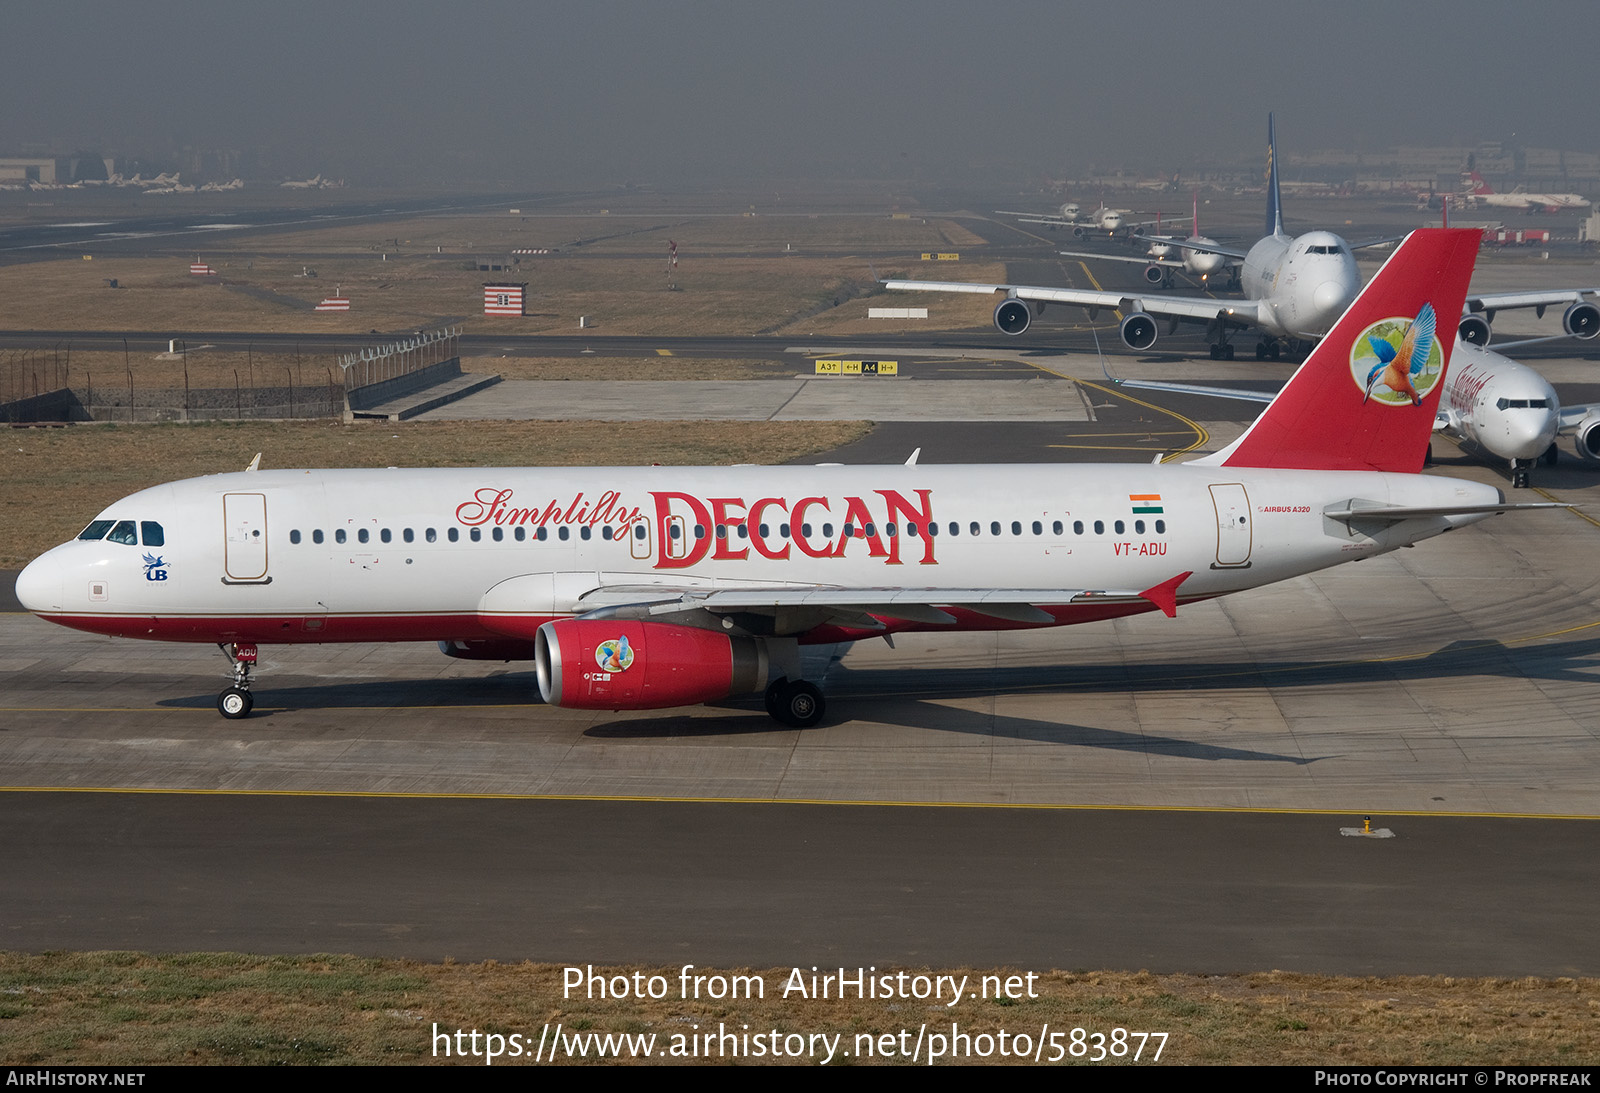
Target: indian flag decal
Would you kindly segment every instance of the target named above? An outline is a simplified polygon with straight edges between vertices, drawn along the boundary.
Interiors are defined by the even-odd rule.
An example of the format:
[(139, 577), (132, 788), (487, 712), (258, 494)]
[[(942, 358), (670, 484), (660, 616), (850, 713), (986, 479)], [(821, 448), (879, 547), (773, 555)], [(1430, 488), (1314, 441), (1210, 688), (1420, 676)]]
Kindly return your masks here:
[(1136, 515), (1145, 514), (1164, 514), (1161, 494), (1143, 494), (1139, 495), (1128, 495), (1132, 509), (1132, 513)]

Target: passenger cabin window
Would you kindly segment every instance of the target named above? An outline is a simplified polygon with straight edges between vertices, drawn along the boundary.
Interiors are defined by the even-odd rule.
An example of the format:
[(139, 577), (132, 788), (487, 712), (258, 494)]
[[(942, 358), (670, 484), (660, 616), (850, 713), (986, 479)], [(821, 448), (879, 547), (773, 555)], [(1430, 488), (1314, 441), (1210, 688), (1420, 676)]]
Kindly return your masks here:
[(301, 541), (301, 531), (297, 530), (291, 530), (289, 534), (289, 540), (291, 544), (298, 545)]
[(335, 532), (335, 542), (338, 544), (345, 544), (347, 537), (345, 529), (337, 529)]
[(324, 541), (324, 533), (320, 528), (312, 531), (312, 540), (314, 544), (322, 544)]

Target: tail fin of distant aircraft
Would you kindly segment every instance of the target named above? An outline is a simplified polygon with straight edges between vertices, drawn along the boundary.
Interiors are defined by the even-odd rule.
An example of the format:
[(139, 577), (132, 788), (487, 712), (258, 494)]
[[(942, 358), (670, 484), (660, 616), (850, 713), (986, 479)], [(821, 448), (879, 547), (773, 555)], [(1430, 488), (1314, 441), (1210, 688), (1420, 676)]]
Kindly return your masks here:
[(1228, 449), (1196, 462), (1207, 465), (1265, 468), (1420, 472), (1427, 451), (1455, 337), (1434, 335), (1434, 317), (1460, 315), (1482, 235), (1477, 229), (1422, 229), (1409, 235), (1258, 419)]
[(1284, 235), (1282, 220), (1278, 166), (1276, 160), (1273, 115), (1269, 112), (1267, 158), (1267, 181), (1268, 202), (1266, 214), (1265, 233), (1268, 237)]

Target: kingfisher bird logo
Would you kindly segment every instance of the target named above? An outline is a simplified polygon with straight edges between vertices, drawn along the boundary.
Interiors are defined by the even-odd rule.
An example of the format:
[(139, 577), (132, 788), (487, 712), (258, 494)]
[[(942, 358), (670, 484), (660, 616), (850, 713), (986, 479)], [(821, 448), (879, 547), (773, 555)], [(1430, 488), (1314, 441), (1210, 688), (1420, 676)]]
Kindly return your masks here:
[(169, 571), (163, 558), (146, 552), (142, 557), (145, 570), (145, 580), (150, 581), (166, 581), (169, 576)]
[(1374, 400), (1392, 406), (1419, 405), (1438, 383), (1443, 372), (1443, 350), (1436, 333), (1436, 316), (1432, 304), (1425, 304), (1414, 319), (1395, 317), (1382, 320), (1369, 326), (1356, 338), (1351, 353), (1351, 376), (1363, 393), (1363, 403)]
[(595, 650), (596, 665), (604, 672), (617, 673), (627, 670), (634, 662), (634, 653), (625, 635), (601, 643)]

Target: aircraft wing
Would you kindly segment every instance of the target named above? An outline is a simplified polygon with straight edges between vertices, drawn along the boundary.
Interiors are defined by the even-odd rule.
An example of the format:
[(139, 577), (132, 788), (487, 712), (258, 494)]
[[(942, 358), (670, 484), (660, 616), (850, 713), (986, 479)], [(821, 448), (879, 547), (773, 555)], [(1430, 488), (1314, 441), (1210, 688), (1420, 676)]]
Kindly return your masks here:
[(1135, 238), (1142, 242), (1158, 243), (1206, 253), (1211, 253), (1243, 261), (1247, 252), (1213, 243), (1202, 243), (1183, 238), (1135, 233)]
[(1575, 303), (1600, 293), (1600, 288), (1575, 288), (1571, 289), (1543, 290), (1479, 295), (1468, 295), (1466, 302), (1466, 311), (1470, 313), (1492, 312), (1503, 310), (1534, 307), (1542, 310), (1549, 306)]
[(1180, 269), (1184, 267), (1184, 262), (1170, 259), (1159, 259), (1148, 256), (1122, 256), (1097, 253), (1060, 251), (1059, 255), (1092, 260), (1120, 261), (1127, 263), (1136, 263), (1146, 266), (1157, 266)]
[(1097, 310), (1119, 310), (1125, 312), (1144, 312), (1154, 315), (1205, 322), (1220, 320), (1245, 325), (1260, 325), (1263, 320), (1261, 300), (1223, 300), (1207, 297), (1190, 297), (1137, 293), (1123, 293), (1001, 284), (933, 281), (888, 280), (882, 282), (886, 289), (902, 291), (927, 291), (983, 294), (1004, 293), (1013, 298), (1046, 303), (1062, 303)]
[(858, 588), (794, 587), (672, 590), (605, 587), (581, 598), (579, 608), (582, 617), (676, 621), (693, 625), (696, 617), (720, 616), (729, 621), (740, 615), (765, 616), (771, 622), (759, 628), (762, 633), (793, 634), (828, 625), (870, 630), (886, 629), (882, 619), (937, 625), (954, 625), (959, 621), (951, 609), (1011, 622), (1045, 624), (1057, 620), (1042, 607), (1150, 603), (1171, 616), (1177, 611), (1177, 588), (1190, 574), (1186, 572), (1149, 589), (1062, 589)]
[(1347, 243), (1349, 247), (1353, 250), (1400, 243), (1404, 239), (1405, 235), (1397, 236), (1376, 238)]
[(1058, 215), (1035, 213), (1028, 213), (1017, 211), (996, 210), (995, 215), (1003, 215), (1017, 218), (1019, 222), (1041, 224), (1059, 227), (1083, 225), (1085, 221), (1082, 217), (1076, 218), (1069, 218)]
[(1583, 405), (1565, 406), (1561, 407), (1558, 417), (1558, 432), (1563, 435), (1571, 433), (1582, 423), (1593, 416), (1600, 416), (1600, 404), (1585, 404)]

